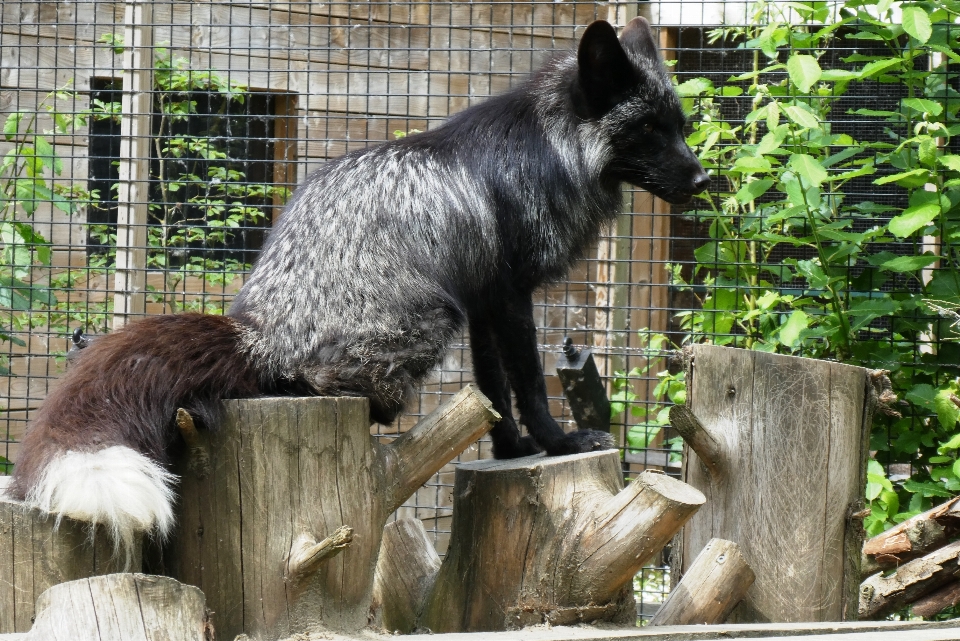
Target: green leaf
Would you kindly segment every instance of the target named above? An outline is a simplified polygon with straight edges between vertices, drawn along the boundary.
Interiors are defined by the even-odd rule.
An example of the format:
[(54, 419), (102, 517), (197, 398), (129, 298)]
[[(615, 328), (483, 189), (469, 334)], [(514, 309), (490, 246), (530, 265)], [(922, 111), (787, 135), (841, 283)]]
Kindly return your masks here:
[(953, 395), (953, 390), (940, 390), (935, 397), (935, 407), (940, 425), (944, 430), (953, 430), (956, 426), (960, 409), (950, 400)]
[(891, 219), (887, 226), (890, 232), (899, 238), (903, 238), (927, 226), (939, 215), (941, 210), (939, 202), (929, 202), (908, 208), (901, 214)]
[(939, 116), (943, 111), (943, 105), (933, 100), (917, 98), (908, 98), (901, 101), (901, 105), (920, 113), (928, 113), (934, 116)]
[(4, 122), (3, 131), (4, 136), (7, 141), (12, 140), (16, 135), (18, 133), (19, 125), (25, 114), (22, 112), (11, 112), (6, 118)]
[(937, 390), (930, 385), (925, 383), (914, 385), (905, 395), (905, 399), (923, 408), (931, 411), (935, 411), (935, 406)]
[(790, 79), (802, 93), (808, 93), (810, 89), (821, 77), (822, 71), (816, 59), (812, 56), (804, 54), (794, 54), (787, 60), (787, 68)]
[(873, 184), (878, 185), (883, 185), (887, 184), (915, 176), (918, 176), (922, 174), (929, 173), (929, 170), (922, 168), (918, 168), (907, 171), (873, 180)]
[(869, 62), (860, 72), (861, 79), (867, 79), (873, 76), (903, 65), (905, 60), (899, 58), (890, 58)]
[(60, 159), (55, 153), (52, 145), (44, 137), (37, 135), (34, 140), (36, 155), (41, 160), (47, 165), (52, 167), (55, 175), (61, 175), (63, 167)]
[(960, 172), (960, 155), (946, 155), (939, 158), (939, 162), (948, 169), (952, 171), (956, 171)]
[(780, 342), (789, 347), (795, 347), (799, 340), (801, 331), (808, 327), (810, 320), (807, 314), (801, 310), (795, 310), (781, 327), (780, 332)]
[(805, 179), (810, 186), (818, 186), (828, 178), (827, 172), (816, 159), (809, 155), (805, 154), (792, 154), (788, 162), (788, 167)]
[(925, 497), (937, 497), (952, 498), (954, 494), (935, 483), (931, 482), (919, 482), (912, 479), (908, 479), (903, 484), (904, 490), (913, 493), (918, 493)]
[[(678, 95), (682, 97), (696, 97), (713, 89), (713, 83), (709, 80), (705, 78), (695, 78), (679, 84), (675, 89)], [(394, 134), (401, 133), (406, 136), (405, 132), (399, 131)]]
[(938, 261), (941, 257), (926, 253), (925, 254), (913, 256), (899, 256), (878, 262), (869, 261), (883, 270), (899, 273), (913, 272), (924, 268)]
[(798, 105), (787, 105), (784, 109), (790, 119), (802, 127), (809, 128), (817, 128), (821, 125), (818, 119), (813, 113)]
[(768, 178), (747, 183), (739, 190), (735, 196), (738, 202), (745, 203), (751, 202), (762, 195), (772, 187), (775, 181), (772, 179)]
[(932, 26), (929, 14), (923, 8), (912, 5), (902, 7), (902, 25), (904, 30), (922, 44), (926, 43), (930, 38), (932, 34)]

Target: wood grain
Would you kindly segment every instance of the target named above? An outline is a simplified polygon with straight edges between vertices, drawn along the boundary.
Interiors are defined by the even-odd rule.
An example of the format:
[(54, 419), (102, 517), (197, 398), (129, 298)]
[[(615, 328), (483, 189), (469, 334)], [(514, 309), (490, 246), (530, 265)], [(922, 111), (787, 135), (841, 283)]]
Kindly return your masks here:
[[(59, 524), (51, 515), (32, 508), (26, 508), (20, 503), (4, 496), (0, 486), (0, 633), (29, 631), (36, 612), (35, 607), (39, 596), (49, 588), (63, 582), (124, 570), (126, 560), (117, 556), (105, 532), (98, 529), (91, 537), (89, 525), (68, 519), (62, 519)], [(130, 560), (130, 569), (140, 569), (139, 549)]]
[(680, 581), (672, 590), (649, 623), (651, 626), (723, 623), (756, 579), (755, 574), (746, 562), (736, 543), (720, 539), (712, 539), (702, 550)]
[(624, 490), (618, 453), (608, 451), (560, 457), (531, 457), (507, 461), (489, 460), (459, 465), (457, 469), (451, 543), (423, 613), (421, 627), (437, 632), (491, 631), (542, 623), (561, 625), (594, 620), (633, 622), (636, 616), (632, 592), (632, 577), (703, 503), (703, 495), (687, 485), (658, 473), (644, 472)]
[[(437, 409), (394, 443), (384, 446), (371, 439), (368, 400), (361, 398), (272, 398), (226, 401), (226, 420), (218, 431), (199, 434), (209, 438), (210, 474), (200, 475), (187, 456), (176, 463), (182, 478), (177, 531), (164, 552), (164, 563), (173, 576), (206, 591), (218, 631), (227, 639), (243, 633), (257, 639), (278, 639), (298, 634), (358, 630), (367, 625), (379, 544), (387, 517), (433, 473), (491, 427), (497, 417), (480, 393), (470, 386)], [(338, 552), (310, 565), (306, 560), (315, 548), (302, 542), (328, 540)], [(337, 538), (345, 526), (352, 529), (352, 541)]]
[(833, 621), (856, 618), (855, 597), (859, 574), (858, 562), (850, 562), (851, 546), (859, 551), (861, 531), (847, 516), (860, 499), (862, 471), (867, 453), (865, 436), (869, 432), (867, 370), (834, 363), (704, 345), (693, 346), (691, 370), (688, 375), (688, 403), (691, 413), (717, 438), (723, 471), (719, 479), (713, 478), (698, 456), (688, 448), (682, 478), (707, 494), (707, 504), (684, 528), (676, 570), (683, 574), (710, 538), (717, 537), (736, 542), (757, 578), (743, 602), (731, 613), (731, 622), (772, 621)]

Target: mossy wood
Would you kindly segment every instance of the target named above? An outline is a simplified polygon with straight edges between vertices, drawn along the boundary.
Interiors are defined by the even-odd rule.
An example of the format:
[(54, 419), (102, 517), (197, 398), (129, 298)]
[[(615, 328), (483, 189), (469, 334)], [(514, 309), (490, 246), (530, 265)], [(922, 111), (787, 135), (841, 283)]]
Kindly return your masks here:
[(674, 577), (681, 578), (710, 539), (717, 537), (736, 542), (757, 579), (728, 622), (787, 622), (852, 620), (857, 618), (863, 532), (861, 522), (851, 516), (861, 509), (869, 431), (876, 400), (877, 373), (843, 364), (706, 345), (694, 345), (688, 353), (687, 405), (671, 408), (671, 424), (686, 441), (682, 479), (707, 495), (706, 505), (685, 526), (673, 546)]
[(624, 489), (619, 452), (606, 451), (559, 457), (532, 457), (510, 460), (486, 460), (458, 465), (456, 472), (452, 530), (448, 552), (440, 568), (417, 627), (435, 632), (493, 631), (542, 623), (557, 625), (599, 620), (634, 624), (636, 616), (632, 584), (633, 576), (679, 529), (704, 501), (703, 495), (692, 487), (661, 474), (646, 471)]
[(498, 417), (481, 393), (468, 386), (390, 445), (381, 445), (370, 436), (368, 400), (357, 398), (273, 398), (227, 401), (224, 425), (208, 437), (210, 442), (191, 445), (181, 465), (183, 475), (177, 514), (178, 529), (165, 551), (166, 570), (173, 576), (206, 592), (219, 638), (231, 639), (242, 632), (255, 639), (277, 639), (310, 632), (355, 631), (367, 625), (376, 562), (386, 518), (435, 472), (486, 431)]
[[(0, 486), (0, 633), (25, 632), (31, 628), (38, 596), (49, 588), (63, 582), (125, 570), (126, 556), (116, 554), (104, 531), (98, 529), (91, 537), (90, 524), (63, 518), (58, 525), (55, 517), (4, 496), (4, 482)], [(139, 548), (130, 559), (129, 569), (140, 569)]]

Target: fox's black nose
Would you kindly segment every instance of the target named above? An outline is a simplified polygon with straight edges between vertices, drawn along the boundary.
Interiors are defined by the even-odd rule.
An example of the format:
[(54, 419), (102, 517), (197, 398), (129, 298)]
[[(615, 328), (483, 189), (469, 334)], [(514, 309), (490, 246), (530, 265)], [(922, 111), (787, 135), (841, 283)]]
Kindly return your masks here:
[(710, 180), (709, 176), (705, 172), (701, 170), (698, 175), (693, 178), (692, 185), (693, 188), (692, 193), (696, 194), (702, 192), (709, 186)]

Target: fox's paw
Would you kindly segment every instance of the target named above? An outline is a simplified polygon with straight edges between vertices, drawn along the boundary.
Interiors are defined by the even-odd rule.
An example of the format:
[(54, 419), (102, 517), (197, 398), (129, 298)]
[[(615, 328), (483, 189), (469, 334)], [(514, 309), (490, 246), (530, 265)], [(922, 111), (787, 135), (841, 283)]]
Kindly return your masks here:
[(495, 439), (493, 449), (494, 458), (499, 459), (507, 459), (518, 458), (533, 455), (542, 451), (533, 438), (529, 436), (525, 436), (516, 441), (506, 445), (497, 443)]
[(554, 447), (548, 449), (547, 454), (554, 456), (590, 452), (615, 448), (614, 438), (608, 433), (595, 430), (579, 430), (565, 434), (563, 439), (559, 440)]

